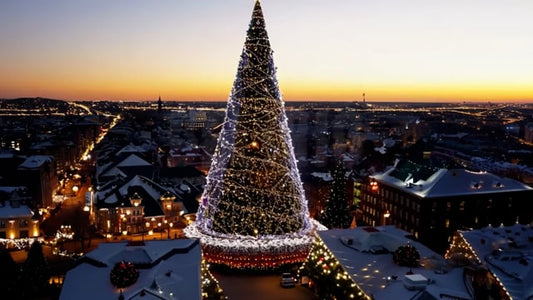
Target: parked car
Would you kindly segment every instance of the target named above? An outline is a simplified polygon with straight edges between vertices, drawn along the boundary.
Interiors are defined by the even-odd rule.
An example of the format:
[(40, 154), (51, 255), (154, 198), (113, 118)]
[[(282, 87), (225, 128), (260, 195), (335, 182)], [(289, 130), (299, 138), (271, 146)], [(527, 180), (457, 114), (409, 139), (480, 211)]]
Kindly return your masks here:
[(297, 279), (290, 273), (283, 273), (281, 276), (280, 282), (280, 286), (283, 287), (293, 287), (296, 285), (297, 281)]

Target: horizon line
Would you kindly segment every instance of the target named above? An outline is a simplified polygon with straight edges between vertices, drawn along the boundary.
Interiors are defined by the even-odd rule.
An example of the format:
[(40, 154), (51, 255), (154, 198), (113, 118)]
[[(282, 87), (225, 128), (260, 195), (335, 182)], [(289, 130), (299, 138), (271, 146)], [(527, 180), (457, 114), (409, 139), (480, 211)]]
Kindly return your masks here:
[[(363, 103), (367, 104), (378, 103), (441, 103), (445, 104), (456, 103), (473, 103), (480, 104), (478, 103), (495, 104), (495, 103), (502, 104), (533, 104), (533, 100), (513, 100), (515, 101), (507, 100), (452, 100), (448, 101), (444, 100), (367, 100), (369, 99), (361, 100), (322, 100), (318, 99), (312, 100), (281, 100), (284, 102), (299, 102), (303, 103), (307, 102), (352, 103)], [(23, 97), (9, 98), (0, 98), (0, 100), (10, 100), (33, 99), (42, 99), (72, 102), (81, 102), (85, 101), (94, 102), (158, 102), (159, 98), (140, 100), (142, 99), (137, 99), (133, 100), (129, 99), (95, 99), (91, 100), (83, 99), (65, 99), (35, 96), (31, 97), (21, 96)], [(203, 102), (208, 103), (213, 102), (217, 103), (224, 102), (228, 102), (228, 100), (186, 99), (177, 100), (165, 99), (161, 97), (161, 102)]]

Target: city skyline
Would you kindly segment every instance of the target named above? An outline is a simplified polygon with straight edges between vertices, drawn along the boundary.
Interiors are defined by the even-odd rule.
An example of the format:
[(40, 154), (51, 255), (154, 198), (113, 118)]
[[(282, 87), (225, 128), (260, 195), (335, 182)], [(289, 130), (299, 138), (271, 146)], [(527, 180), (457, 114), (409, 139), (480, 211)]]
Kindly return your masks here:
[[(435, 102), (486, 101), (533, 102), (533, 90), (528, 89), (529, 79), (533, 77), (533, 61), (529, 54), (533, 41), (529, 36), (533, 23), (529, 16), (533, 3), (518, 0), (504, 3), (497, 1), (413, 1), (398, 3), (390, 0), (374, 1), (338, 1), (333, 5), (324, 1), (295, 1), (263, 0), (262, 4), (283, 99), (287, 101), (359, 101), (365, 92), (367, 101), (414, 101)], [(166, 100), (191, 100), (226, 101), (233, 83), (245, 33), (253, 4), (253, 0), (217, 1), (90, 1), (63, 1), (45, 2), (30, 0), (26, 1), (1, 2), (0, 7), (0, 31), (2, 66), (0, 74), (0, 98), (43, 97), (73, 100), (155, 100), (159, 95)]]

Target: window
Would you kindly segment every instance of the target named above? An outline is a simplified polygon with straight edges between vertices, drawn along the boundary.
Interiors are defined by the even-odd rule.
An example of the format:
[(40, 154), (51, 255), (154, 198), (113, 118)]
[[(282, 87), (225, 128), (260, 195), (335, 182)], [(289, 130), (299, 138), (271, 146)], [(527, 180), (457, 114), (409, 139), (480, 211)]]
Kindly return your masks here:
[(0, 220), (0, 228), (6, 228), (6, 224), (5, 220)]

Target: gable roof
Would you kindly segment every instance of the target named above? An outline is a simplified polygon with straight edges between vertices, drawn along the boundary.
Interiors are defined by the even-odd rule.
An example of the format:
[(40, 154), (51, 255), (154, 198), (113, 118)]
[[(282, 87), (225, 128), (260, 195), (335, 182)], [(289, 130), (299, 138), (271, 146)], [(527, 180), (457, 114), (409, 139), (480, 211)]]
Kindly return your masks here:
[(137, 175), (128, 181), (119, 186), (115, 186), (114, 189), (106, 191), (106, 196), (98, 201), (98, 206), (103, 207), (132, 206), (131, 205), (129, 197), (136, 193), (142, 198), (141, 206), (144, 206), (144, 216), (147, 217), (164, 215), (164, 213), (159, 200), (163, 194), (169, 190), (151, 180), (145, 177)]
[(116, 165), (116, 167), (129, 167), (148, 166), (152, 166), (152, 164), (141, 158), (135, 154), (131, 154), (123, 160)]

